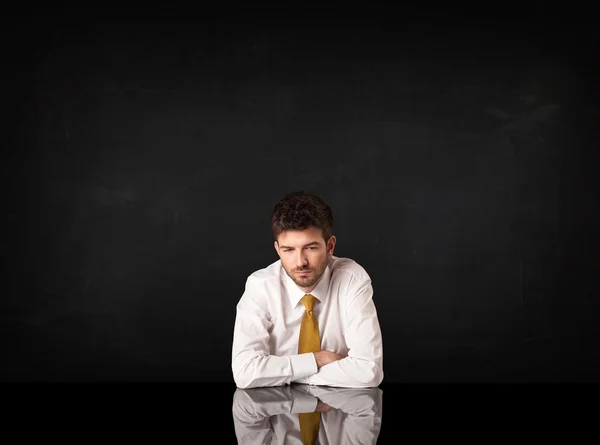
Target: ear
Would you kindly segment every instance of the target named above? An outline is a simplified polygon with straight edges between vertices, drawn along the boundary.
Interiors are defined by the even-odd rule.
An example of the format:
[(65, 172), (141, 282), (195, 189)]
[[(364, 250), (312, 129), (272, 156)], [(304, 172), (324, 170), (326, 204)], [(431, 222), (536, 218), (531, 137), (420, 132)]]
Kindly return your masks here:
[(274, 247), (279, 256), (281, 257), (279, 249), (279, 246), (277, 241), (274, 241)]
[(336, 242), (336, 237), (332, 235), (329, 239), (327, 243), (327, 253), (328, 257), (331, 257), (333, 254), (335, 248)]

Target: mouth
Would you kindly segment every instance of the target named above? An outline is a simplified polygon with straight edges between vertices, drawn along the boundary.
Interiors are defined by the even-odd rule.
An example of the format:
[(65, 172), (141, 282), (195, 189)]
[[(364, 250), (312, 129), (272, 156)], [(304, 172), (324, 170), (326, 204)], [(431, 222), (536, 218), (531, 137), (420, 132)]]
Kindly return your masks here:
[(297, 275), (304, 276), (308, 275), (312, 272), (310, 271), (300, 271), (296, 273), (299, 274)]

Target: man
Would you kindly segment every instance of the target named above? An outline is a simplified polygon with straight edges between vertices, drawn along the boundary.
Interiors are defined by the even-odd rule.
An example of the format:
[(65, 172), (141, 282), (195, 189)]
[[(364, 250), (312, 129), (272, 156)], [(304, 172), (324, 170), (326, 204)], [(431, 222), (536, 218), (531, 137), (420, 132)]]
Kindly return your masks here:
[(275, 205), (271, 219), (271, 226), (279, 259), (267, 267), (254, 272), (247, 279), (244, 292), (237, 305), (232, 348), (232, 368), (234, 380), (238, 388), (279, 386), (294, 383), (343, 387), (377, 387), (383, 379), (383, 353), (381, 331), (373, 299), (373, 290), (368, 273), (352, 259), (333, 256), (337, 238), (332, 233), (334, 220), (330, 207), (318, 197), (307, 192), (295, 192), (287, 195)]

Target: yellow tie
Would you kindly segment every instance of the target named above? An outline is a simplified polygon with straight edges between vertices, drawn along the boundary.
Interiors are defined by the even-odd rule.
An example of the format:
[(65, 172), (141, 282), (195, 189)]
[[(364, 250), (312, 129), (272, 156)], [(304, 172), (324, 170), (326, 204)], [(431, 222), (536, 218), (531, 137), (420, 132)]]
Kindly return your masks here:
[(306, 310), (302, 319), (298, 347), (298, 353), (300, 354), (310, 352), (316, 352), (320, 350), (320, 339), (318, 323), (313, 311), (316, 299), (312, 294), (306, 294), (301, 300), (304, 305)]
[[(318, 323), (313, 311), (316, 299), (312, 294), (306, 294), (301, 300), (304, 305), (306, 310), (302, 319), (298, 347), (298, 353), (316, 352), (321, 349)], [(314, 412), (310, 413), (298, 413), (302, 440), (304, 445), (313, 445), (318, 436), (320, 424), (320, 412)]]

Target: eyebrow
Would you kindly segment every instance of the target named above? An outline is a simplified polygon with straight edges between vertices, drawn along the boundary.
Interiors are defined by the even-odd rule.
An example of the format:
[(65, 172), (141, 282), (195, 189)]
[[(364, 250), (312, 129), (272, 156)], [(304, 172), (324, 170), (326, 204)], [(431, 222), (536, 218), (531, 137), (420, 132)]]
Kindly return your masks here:
[[(313, 242), (307, 244), (302, 247), (306, 247), (314, 245), (318, 245), (321, 244), (317, 241), (313, 241)], [(279, 247), (283, 249), (286, 248), (294, 248), (290, 246), (285, 246), (283, 245)]]

